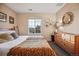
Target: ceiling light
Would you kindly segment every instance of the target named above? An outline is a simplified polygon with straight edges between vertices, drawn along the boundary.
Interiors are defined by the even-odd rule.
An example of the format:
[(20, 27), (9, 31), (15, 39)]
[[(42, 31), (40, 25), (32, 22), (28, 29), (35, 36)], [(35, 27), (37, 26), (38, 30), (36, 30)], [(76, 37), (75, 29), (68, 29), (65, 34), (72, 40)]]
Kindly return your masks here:
[(30, 11), (32, 11), (32, 9), (27, 9)]
[(64, 4), (62, 3), (57, 3), (56, 6), (62, 6)]

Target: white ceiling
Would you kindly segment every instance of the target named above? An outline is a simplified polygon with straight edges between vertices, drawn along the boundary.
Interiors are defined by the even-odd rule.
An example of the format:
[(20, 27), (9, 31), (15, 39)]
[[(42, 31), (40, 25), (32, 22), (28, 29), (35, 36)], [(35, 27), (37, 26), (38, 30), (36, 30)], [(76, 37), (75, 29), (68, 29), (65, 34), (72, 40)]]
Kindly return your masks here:
[[(6, 5), (18, 13), (55, 13), (66, 4), (58, 3), (6, 3)], [(32, 9), (32, 11), (29, 11), (29, 9)]]

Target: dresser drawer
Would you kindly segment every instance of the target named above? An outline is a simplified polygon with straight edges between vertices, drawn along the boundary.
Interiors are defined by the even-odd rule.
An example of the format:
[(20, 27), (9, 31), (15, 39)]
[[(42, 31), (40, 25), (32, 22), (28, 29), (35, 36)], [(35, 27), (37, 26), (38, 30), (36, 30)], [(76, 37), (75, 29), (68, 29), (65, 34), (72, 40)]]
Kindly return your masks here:
[(64, 45), (65, 43), (65, 45), (64, 49), (71, 54), (75, 53), (74, 52), (74, 45), (69, 42), (65, 41)]

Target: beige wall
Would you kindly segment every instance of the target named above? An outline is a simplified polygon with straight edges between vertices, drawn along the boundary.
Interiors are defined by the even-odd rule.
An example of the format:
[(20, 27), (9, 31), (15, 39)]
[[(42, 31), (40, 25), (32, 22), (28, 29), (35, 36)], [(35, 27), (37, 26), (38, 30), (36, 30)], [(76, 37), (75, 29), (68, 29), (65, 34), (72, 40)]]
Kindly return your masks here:
[[(43, 34), (46, 38), (50, 38), (50, 35), (53, 34), (54, 28), (53, 29), (53, 21), (57, 20), (55, 19), (56, 18), (54, 13), (54, 15), (52, 14), (47, 14), (33, 13), (28, 13), (26, 14), (18, 14), (17, 18), (18, 20), (18, 24), (20, 35), (28, 35), (28, 19), (31, 17), (37, 17), (42, 18), (42, 36)], [(46, 23), (44, 22), (47, 22), (52, 23), (52, 25), (47, 27), (45, 25)]]
[(4, 4), (0, 4), (0, 12), (2, 12), (6, 14), (7, 14), (7, 22), (0, 22), (0, 28), (11, 28), (16, 25), (16, 21), (15, 21), (15, 24), (9, 24), (9, 16), (15, 17), (13, 18), (16, 20), (16, 14), (15, 12)]
[(74, 15), (74, 21), (72, 22), (73, 23), (65, 26), (64, 27), (63, 31), (66, 32), (72, 33), (79, 34), (79, 4), (66, 4), (64, 7), (59, 10), (56, 14), (57, 21), (63, 20), (62, 19), (62, 18), (66, 11), (67, 12), (72, 12)]

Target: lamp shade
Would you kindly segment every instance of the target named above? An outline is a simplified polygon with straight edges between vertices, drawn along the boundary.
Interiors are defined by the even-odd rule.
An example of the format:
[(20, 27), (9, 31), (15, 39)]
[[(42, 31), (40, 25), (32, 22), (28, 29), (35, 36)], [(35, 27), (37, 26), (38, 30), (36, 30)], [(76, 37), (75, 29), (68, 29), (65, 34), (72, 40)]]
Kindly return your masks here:
[(59, 29), (57, 30), (63, 31), (65, 29), (61, 26), (57, 28)]

